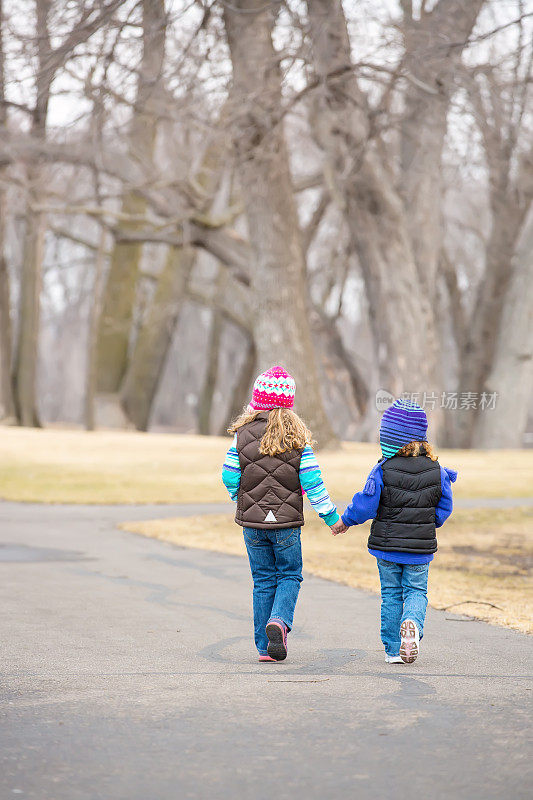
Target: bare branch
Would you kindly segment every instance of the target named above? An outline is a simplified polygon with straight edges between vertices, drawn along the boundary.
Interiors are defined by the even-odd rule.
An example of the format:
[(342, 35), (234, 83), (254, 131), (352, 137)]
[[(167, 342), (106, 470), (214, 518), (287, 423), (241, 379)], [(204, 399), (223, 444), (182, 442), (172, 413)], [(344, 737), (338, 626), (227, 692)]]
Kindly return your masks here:
[(329, 193), (325, 190), (323, 190), (318, 203), (308, 224), (302, 231), (302, 240), (304, 252), (307, 254), (309, 248), (312, 243), (331, 200)]

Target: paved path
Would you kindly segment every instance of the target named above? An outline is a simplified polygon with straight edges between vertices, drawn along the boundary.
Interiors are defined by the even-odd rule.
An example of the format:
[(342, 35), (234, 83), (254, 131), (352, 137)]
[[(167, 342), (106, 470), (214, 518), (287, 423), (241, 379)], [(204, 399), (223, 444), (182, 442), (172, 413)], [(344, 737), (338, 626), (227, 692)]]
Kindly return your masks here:
[(115, 521), (146, 514), (148, 509), (16, 505), (0, 502), (1, 688), (0, 799), (31, 798), (38, 800), (233, 800), (300, 799), (449, 800), (530, 799), (531, 793), (532, 638), (444, 613), (430, 612), (421, 657), (412, 667), (384, 665), (378, 634), (378, 599), (373, 595), (308, 576), (304, 582), (288, 661), (278, 665), (258, 665), (251, 642), (250, 580), (245, 559), (180, 548), (116, 530)]

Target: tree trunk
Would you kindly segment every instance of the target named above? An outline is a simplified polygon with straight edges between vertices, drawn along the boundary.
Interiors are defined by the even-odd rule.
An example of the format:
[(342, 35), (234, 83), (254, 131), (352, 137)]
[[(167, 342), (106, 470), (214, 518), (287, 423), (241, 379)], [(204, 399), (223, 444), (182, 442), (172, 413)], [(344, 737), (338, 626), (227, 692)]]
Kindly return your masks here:
[(324, 153), (324, 173), (332, 198), (344, 208), (361, 267), (371, 311), (370, 317), (377, 348), (381, 385), (396, 395), (406, 391), (431, 390), (436, 354), (435, 324), (431, 306), (420, 282), (410, 239), (406, 211), (395, 187), (395, 180), (391, 169), (370, 141), (366, 98), (359, 88), (352, 69), (349, 38), (340, 0), (308, 0), (314, 69), (320, 82), (311, 119), (316, 138)]
[(462, 377), (464, 387), (476, 391), (480, 390), (490, 370), (499, 334), (499, 325), (512, 272), (513, 251), (519, 234), (520, 226), (517, 210), (509, 202), (510, 198), (502, 195), (501, 200), (493, 210), (493, 218), (491, 234), (486, 248), (487, 260), (484, 274), (480, 283), (473, 317), (470, 327), (470, 333), (465, 350), (465, 365)]
[[(27, 175), (29, 188), (25, 214), (26, 224), (20, 283), (18, 329), (13, 375), (13, 387), (16, 412), (20, 424), (24, 426), (39, 425), (36, 403), (36, 380), (40, 318), (40, 301), (42, 260), (44, 252), (45, 222), (43, 213), (34, 209), (38, 205), (44, 180), (43, 167), (34, 163), (29, 166)], [(37, 26), (39, 33), (37, 40), (37, 68), (35, 105), (32, 114), (31, 134), (37, 139), (45, 141), (50, 89), (54, 76), (51, 60), (52, 49), (48, 29), (48, 17), (51, 5), (50, 0), (36, 0)]]
[(86, 393), (84, 406), (85, 426), (87, 430), (92, 431), (95, 427), (95, 405), (96, 383), (96, 343), (97, 327), (100, 311), (102, 277), (104, 265), (106, 236), (105, 230), (102, 226), (100, 233), (100, 239), (96, 255), (94, 280), (89, 319), (87, 354)]
[[(97, 394), (112, 394), (118, 392), (126, 369), (130, 334), (133, 317), (139, 266), (142, 253), (142, 244), (122, 242), (115, 240), (110, 261), (110, 265), (98, 328), (97, 347)], [(142, 214), (146, 207), (141, 199), (129, 194), (123, 199), (121, 212), (131, 214)], [(129, 230), (135, 229), (135, 224), (123, 226)]]
[(326, 346), (326, 357), (329, 361), (334, 356), (348, 375), (356, 407), (361, 417), (366, 414), (369, 397), (369, 388), (360, 371), (344, 344), (342, 337), (338, 330), (336, 320), (327, 316), (321, 308), (316, 308), (313, 323), (313, 328), (316, 334), (324, 338)]
[(510, 285), (506, 294), (502, 314), (501, 333), (496, 344), (492, 367), (483, 387), (485, 393), (497, 392), (495, 407), (478, 411), (473, 440), (474, 446), (484, 448), (518, 448), (523, 446), (533, 388), (533, 217), (530, 221), (517, 252)]
[(226, 419), (220, 430), (220, 435), (225, 435), (232, 421), (240, 414), (251, 398), (250, 390), (256, 373), (256, 350), (253, 337), (250, 333), (246, 351), (246, 356), (240, 371), (237, 383), (232, 394), (232, 398)]
[[(10, 306), (10, 284), (8, 271), (4, 253), (6, 228), (6, 192), (3, 187), (0, 191), (0, 419), (11, 420), (14, 416), (14, 405), (11, 380), (11, 350), (12, 346)], [(5, 99), (3, 28), (3, 0), (0, 0), (0, 128), (5, 131), (7, 117)], [(2, 170), (1, 178), (5, 178), (5, 170)]]
[[(9, 277), (6, 262), (2, 252), (0, 256), (0, 420), (10, 420), (14, 418), (14, 406), (11, 381), (11, 330), (10, 307)], [(3, 235), (0, 240), (3, 244)], [(2, 206), (4, 201), (0, 200)]]
[[(492, 369), (500, 338), (508, 336), (508, 331), (502, 327), (504, 308), (512, 277), (513, 255), (526, 211), (515, 202), (515, 197), (520, 194), (512, 190), (496, 189), (493, 196), (491, 233), (486, 246), (486, 266), (480, 283), (464, 349), (461, 355), (461, 367), (459, 377), (459, 390), (478, 393), (483, 391)], [(471, 447), (478, 416), (471, 410), (458, 413), (458, 446)]]
[(200, 396), (198, 411), (198, 429), (200, 434), (205, 435), (209, 435), (211, 431), (211, 426), (210, 426), (214, 395), (216, 388), (218, 376), (218, 368), (220, 352), (220, 343), (223, 327), (223, 314), (220, 308), (215, 304), (213, 307), (212, 318), (207, 351), (207, 367), (204, 382)]
[[(139, 267), (142, 253), (142, 243), (121, 241), (120, 232), (130, 233), (138, 228), (138, 223), (134, 220), (123, 224), (116, 235), (102, 306), (97, 339), (97, 392), (104, 394), (118, 393), (127, 368), (129, 342), (134, 310)], [(165, 50), (165, 17), (164, 0), (143, 0), (143, 55), (138, 79), (137, 98), (133, 111), (129, 136), (129, 157), (133, 165), (139, 168), (139, 175), (145, 174), (152, 162), (157, 130), (158, 93)], [(124, 194), (121, 210), (123, 214), (143, 217), (146, 210), (146, 201), (134, 189)]]
[(158, 279), (154, 297), (137, 337), (121, 392), (121, 404), (128, 417), (138, 430), (147, 430), (152, 407), (183, 301), (185, 290), (194, 262), (195, 255), (193, 248), (169, 248), (166, 262), (162, 272)]
[(378, 363), (382, 386), (397, 396), (404, 392), (433, 390), (436, 350), (434, 314), (419, 280), (408, 231), (405, 212), (388, 177), (370, 154), (350, 189), (351, 195), (348, 206), (352, 235), (356, 246), (371, 310), (371, 323), (378, 346)]
[(240, 183), (244, 200), (253, 255), (251, 269), (255, 316), (254, 327), (259, 369), (265, 369), (279, 362), (295, 376), (297, 386), (296, 405), (322, 446), (334, 443), (336, 439), (326, 417), (320, 391), (309, 321), (304, 258), (283, 130), (278, 118), (281, 106), (281, 91), (278, 57), (273, 48), (271, 37), (272, 14), (262, 0), (236, 0), (234, 4), (224, 6), (224, 18), (233, 67), (233, 96), (239, 128), (236, 139)]
[(455, 89), (454, 74), (461, 60), (463, 49), (459, 42), (467, 42), (485, 0), (440, 0), (430, 12), (423, 10), (419, 20), (412, 19), (411, 3), (402, 3), (404, 10), (403, 26), (405, 53), (403, 68), (409, 77), (404, 95), (405, 105), (401, 123), (401, 164), (402, 170), (401, 189), (408, 211), (408, 227), (420, 279), (431, 302), (435, 302), (437, 283), (436, 279), (442, 242), (442, 151), (447, 128), (447, 118), (450, 101)]
[(28, 202), (26, 213), (26, 224), (22, 266), (20, 281), (19, 316), (19, 325), (16, 351), (14, 361), (14, 391), (17, 416), (21, 425), (30, 427), (40, 425), (36, 405), (36, 381), (40, 312), (41, 273), (44, 245), (45, 227), (43, 213), (34, 211), (32, 207), (39, 195), (38, 183), (39, 179), (38, 173), (39, 169), (30, 167), (29, 172), (29, 180), (33, 185)]

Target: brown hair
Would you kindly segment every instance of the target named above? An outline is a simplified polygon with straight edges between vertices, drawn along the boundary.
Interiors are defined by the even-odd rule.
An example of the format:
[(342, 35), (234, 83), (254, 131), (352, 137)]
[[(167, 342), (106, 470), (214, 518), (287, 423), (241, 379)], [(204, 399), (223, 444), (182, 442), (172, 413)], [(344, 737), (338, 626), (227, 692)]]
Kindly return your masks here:
[(433, 461), (438, 461), (437, 456), (434, 452), (432, 447), (428, 442), (412, 441), (401, 448), (396, 454), (399, 456), (408, 456), (416, 457), (422, 455), (426, 455)]
[[(265, 432), (260, 442), (259, 449), (262, 454), (272, 456), (286, 452), (292, 449), (301, 450), (307, 445), (313, 444), (312, 434), (303, 421), (295, 412), (287, 408), (275, 408), (270, 411)], [(240, 428), (255, 419), (261, 412), (247, 407), (228, 429), (228, 433), (234, 433)]]

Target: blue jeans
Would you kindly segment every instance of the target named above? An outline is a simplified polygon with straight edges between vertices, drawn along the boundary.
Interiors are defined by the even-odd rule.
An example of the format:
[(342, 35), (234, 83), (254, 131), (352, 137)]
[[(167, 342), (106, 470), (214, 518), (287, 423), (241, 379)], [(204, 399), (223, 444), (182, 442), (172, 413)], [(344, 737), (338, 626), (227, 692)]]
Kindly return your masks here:
[(301, 528), (263, 529), (244, 528), (244, 538), (248, 554), (253, 580), (253, 604), (255, 643), (260, 655), (266, 655), (268, 641), (265, 629), (268, 622), (271, 618), (281, 619), (290, 631), (292, 627), (294, 612), (299, 592), (303, 569), (300, 536)]
[(381, 638), (387, 654), (391, 656), (399, 656), (400, 642), (400, 625), (406, 619), (412, 619), (417, 625), (422, 638), (427, 604), (427, 588), (429, 564), (421, 565), (407, 565), (383, 560), (378, 558), (377, 562), (381, 585)]

